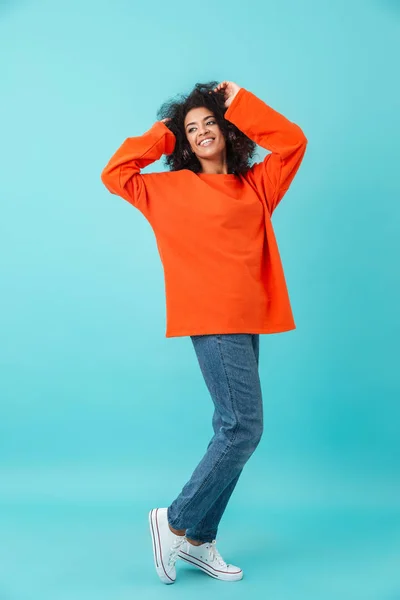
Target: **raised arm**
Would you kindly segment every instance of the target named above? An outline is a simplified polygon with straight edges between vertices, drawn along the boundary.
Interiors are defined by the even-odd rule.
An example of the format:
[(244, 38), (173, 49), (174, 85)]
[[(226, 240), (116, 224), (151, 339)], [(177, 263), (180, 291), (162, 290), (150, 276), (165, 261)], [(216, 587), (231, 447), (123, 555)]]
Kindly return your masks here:
[(120, 196), (145, 213), (147, 208), (146, 175), (141, 175), (140, 170), (160, 158), (164, 154), (170, 154), (174, 150), (176, 139), (171, 130), (161, 121), (156, 121), (150, 129), (141, 136), (127, 138), (111, 158), (101, 173), (101, 180), (110, 192)]
[(225, 114), (225, 118), (229, 120), (251, 139), (260, 146), (271, 151), (262, 162), (256, 163), (249, 170), (248, 175), (253, 181), (257, 189), (265, 199), (268, 210), (271, 215), (289, 187), (300, 165), (306, 150), (307, 139), (300, 127), (269, 106), (251, 92), (242, 87), (234, 97)]

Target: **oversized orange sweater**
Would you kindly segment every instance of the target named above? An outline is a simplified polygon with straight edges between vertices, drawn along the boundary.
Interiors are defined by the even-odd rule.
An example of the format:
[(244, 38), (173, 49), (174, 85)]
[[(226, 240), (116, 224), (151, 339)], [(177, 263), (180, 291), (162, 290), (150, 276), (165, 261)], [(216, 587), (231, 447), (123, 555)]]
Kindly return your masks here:
[(295, 329), (285, 278), (271, 219), (271, 215), (289, 187), (299, 167), (305, 152), (307, 140), (301, 128), (273, 109), (251, 92), (242, 87), (233, 99), (224, 116), (257, 144), (270, 151), (262, 162), (255, 163), (244, 175), (195, 173), (187, 169), (141, 174), (141, 169), (174, 150), (176, 137), (163, 122), (157, 121), (141, 136), (127, 138), (112, 157), (101, 174), (102, 181), (110, 192), (120, 196), (139, 209), (152, 227), (163, 267), (166, 299), (166, 337), (227, 333), (276, 333)]

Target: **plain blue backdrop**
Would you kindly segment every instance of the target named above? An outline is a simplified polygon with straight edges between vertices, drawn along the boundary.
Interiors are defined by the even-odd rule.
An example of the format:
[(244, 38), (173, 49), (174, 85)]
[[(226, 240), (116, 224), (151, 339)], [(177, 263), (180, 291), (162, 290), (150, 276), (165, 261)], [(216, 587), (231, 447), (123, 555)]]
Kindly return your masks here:
[[(0, 600), (117, 600), (172, 597), (198, 599), (215, 592), (224, 599), (267, 597), (274, 600), (394, 600), (400, 598), (399, 291), (399, 57), (400, 9), (396, 1), (293, 1), (146, 2), (75, 0), (67, 2), (3, 0), (0, 6), (1, 129), (0, 134), (1, 207), (0, 230), (1, 293), (0, 298)], [(265, 432), (258, 449), (245, 468), (219, 527), (218, 546), (225, 559), (244, 568), (244, 579), (236, 584), (219, 582), (181, 562), (176, 584), (167, 588), (160, 583), (154, 569), (146, 515), (151, 508), (169, 506), (200, 461), (211, 435), (212, 404), (189, 337), (165, 339), (165, 307), (163, 273), (152, 228), (137, 209), (105, 189), (99, 175), (125, 137), (143, 134), (155, 122), (157, 109), (165, 100), (208, 80), (233, 80), (301, 126), (309, 141), (303, 164), (273, 218), (297, 329), (283, 334), (260, 336), (260, 371), (265, 407)], [(144, 171), (166, 170), (162, 160)], [(259, 148), (257, 161), (267, 153)]]

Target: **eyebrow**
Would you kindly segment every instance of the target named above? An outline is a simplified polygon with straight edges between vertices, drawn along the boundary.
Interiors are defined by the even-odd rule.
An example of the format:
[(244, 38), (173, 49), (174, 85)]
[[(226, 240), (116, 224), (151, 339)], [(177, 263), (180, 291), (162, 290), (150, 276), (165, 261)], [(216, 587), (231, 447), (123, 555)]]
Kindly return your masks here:
[[(214, 116), (213, 115), (209, 115), (203, 118), (203, 120), (205, 120), (209, 118), (210, 117), (214, 118)], [(196, 124), (196, 122), (190, 122), (192, 123), (188, 123), (186, 126), (186, 128), (190, 125)]]

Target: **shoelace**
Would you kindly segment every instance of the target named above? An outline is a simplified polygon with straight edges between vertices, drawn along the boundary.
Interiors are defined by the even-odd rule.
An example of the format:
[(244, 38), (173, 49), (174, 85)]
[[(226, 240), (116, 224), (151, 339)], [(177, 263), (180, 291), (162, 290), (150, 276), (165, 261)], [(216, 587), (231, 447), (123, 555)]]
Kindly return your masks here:
[(216, 560), (220, 565), (225, 567), (228, 566), (223, 559), (218, 550), (216, 547), (216, 540), (214, 539), (209, 545), (210, 554), (211, 556), (213, 561)]
[(175, 539), (173, 544), (170, 549), (171, 552), (170, 555), (168, 563), (169, 566), (174, 566), (175, 562), (176, 562), (179, 551), (182, 545), (185, 540), (185, 536), (176, 536), (176, 539)]

